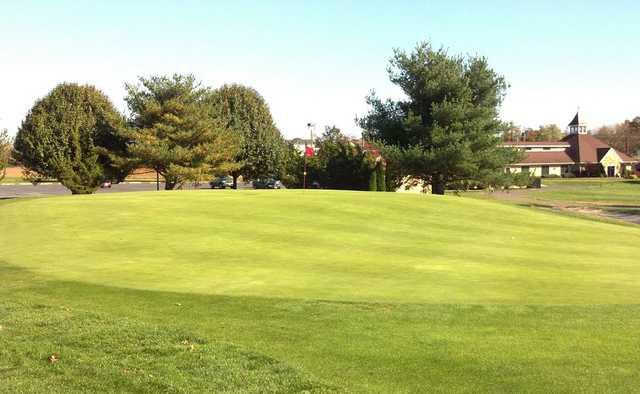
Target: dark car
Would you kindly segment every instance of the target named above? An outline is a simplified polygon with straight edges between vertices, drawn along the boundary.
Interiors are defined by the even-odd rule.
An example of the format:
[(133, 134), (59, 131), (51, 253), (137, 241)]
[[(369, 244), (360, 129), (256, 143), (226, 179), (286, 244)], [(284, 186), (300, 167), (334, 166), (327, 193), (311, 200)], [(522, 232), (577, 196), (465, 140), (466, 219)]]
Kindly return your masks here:
[(216, 188), (220, 189), (233, 188), (233, 178), (230, 176), (220, 176), (209, 182), (209, 184), (212, 189), (216, 189)]
[(271, 178), (267, 179), (258, 179), (253, 181), (253, 187), (256, 189), (283, 189), (284, 185), (278, 180)]

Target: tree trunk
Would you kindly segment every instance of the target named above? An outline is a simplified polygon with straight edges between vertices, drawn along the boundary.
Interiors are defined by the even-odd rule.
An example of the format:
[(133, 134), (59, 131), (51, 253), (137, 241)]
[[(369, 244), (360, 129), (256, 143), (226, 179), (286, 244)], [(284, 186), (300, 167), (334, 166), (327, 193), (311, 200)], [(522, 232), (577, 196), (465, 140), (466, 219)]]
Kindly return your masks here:
[(232, 173), (233, 182), (232, 187), (233, 189), (237, 189), (237, 184), (238, 176), (240, 176), (236, 173)]
[(445, 193), (445, 183), (443, 177), (439, 175), (435, 176), (432, 182), (432, 194), (440, 195), (444, 195)]
[(164, 189), (167, 190), (171, 190), (175, 189), (178, 183), (176, 179), (169, 177), (165, 176), (165, 185)]

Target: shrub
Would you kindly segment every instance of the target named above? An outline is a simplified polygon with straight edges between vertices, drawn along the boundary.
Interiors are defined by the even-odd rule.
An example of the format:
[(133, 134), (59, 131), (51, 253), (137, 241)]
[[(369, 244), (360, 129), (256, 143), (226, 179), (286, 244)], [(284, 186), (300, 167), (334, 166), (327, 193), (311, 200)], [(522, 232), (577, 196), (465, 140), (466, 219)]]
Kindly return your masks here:
[(18, 161), (26, 168), (34, 182), (47, 178), (56, 179), (75, 194), (93, 193), (105, 178), (111, 163), (107, 153), (118, 145), (124, 146), (125, 142), (121, 133), (124, 127), (124, 120), (106, 96), (93, 86), (64, 83), (59, 85), (43, 98), (37, 101), (22, 123), (15, 140), (15, 149)]
[(375, 170), (371, 172), (369, 180), (369, 191), (377, 191), (378, 189), (377, 174), (377, 170), (376, 172)]

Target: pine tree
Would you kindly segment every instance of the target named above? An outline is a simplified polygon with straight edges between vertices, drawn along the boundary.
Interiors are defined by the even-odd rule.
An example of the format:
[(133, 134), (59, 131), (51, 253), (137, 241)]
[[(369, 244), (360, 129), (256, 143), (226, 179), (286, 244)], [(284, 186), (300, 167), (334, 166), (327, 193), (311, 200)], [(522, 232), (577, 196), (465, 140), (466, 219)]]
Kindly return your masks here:
[(239, 141), (224, 125), (207, 104), (206, 99), (210, 93), (209, 89), (201, 87), (193, 75), (181, 75), (175, 74), (171, 76), (155, 76), (148, 78), (141, 77), (136, 85), (126, 84), (128, 94), (126, 100), (132, 115), (132, 129), (129, 133), (130, 143), (128, 152), (135, 161), (158, 172), (165, 179), (165, 189), (169, 190), (181, 187), (187, 181), (200, 181), (215, 174), (230, 171), (238, 167), (232, 162), (238, 151)]
[(486, 171), (498, 172), (503, 170), (504, 165), (517, 159), (517, 151), (501, 148), (499, 135), (503, 125), (497, 116), (507, 85), (503, 78), (490, 68), (485, 58), (450, 56), (445, 49), (434, 50), (428, 43), (421, 43), (409, 54), (396, 49), (389, 68), (390, 80), (402, 89), (408, 98), (404, 101), (381, 100), (373, 94), (366, 99), (371, 107), (369, 113), (359, 121), (368, 138), (400, 149), (391, 150), (401, 163), (392, 163), (394, 168), (402, 167), (402, 171), (393, 171), (432, 186), (433, 193), (443, 194), (448, 183), (485, 175)]

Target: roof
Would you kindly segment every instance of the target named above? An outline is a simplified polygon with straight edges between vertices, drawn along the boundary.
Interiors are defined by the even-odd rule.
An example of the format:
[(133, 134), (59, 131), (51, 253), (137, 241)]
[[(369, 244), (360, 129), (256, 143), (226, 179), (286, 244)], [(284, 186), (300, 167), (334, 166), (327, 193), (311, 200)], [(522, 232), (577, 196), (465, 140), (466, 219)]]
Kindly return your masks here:
[(570, 123), (569, 122), (568, 126), (577, 126), (581, 124), (579, 120), (579, 112), (576, 112), (575, 116), (574, 117)]
[(517, 163), (518, 165), (537, 164), (574, 164), (574, 160), (568, 155), (566, 151), (550, 151), (548, 152), (527, 152), (526, 156), (521, 161)]
[[(602, 141), (588, 134), (571, 134), (562, 139), (572, 146), (566, 151), (576, 163), (599, 163), (600, 160), (609, 149), (613, 149), (608, 145)], [(620, 158), (624, 162), (635, 162), (636, 160), (629, 156), (619, 151), (614, 149)]]
[(570, 145), (566, 142), (562, 141), (512, 141), (503, 143), (503, 145), (508, 146), (516, 146), (523, 147), (527, 146), (538, 147), (544, 147), (548, 146), (553, 147), (560, 147), (564, 146), (568, 147)]

